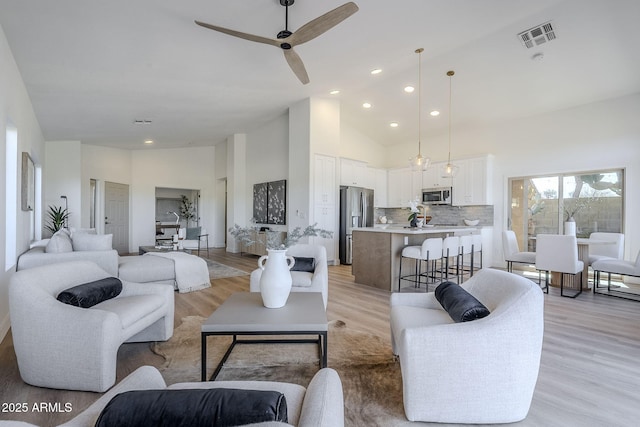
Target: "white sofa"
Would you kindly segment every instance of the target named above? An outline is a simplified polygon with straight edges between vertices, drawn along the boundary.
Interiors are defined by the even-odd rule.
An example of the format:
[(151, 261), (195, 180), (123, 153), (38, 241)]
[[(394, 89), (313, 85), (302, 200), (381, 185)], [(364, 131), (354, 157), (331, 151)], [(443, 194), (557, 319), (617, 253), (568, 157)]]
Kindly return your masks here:
[(491, 311), (487, 317), (469, 322), (455, 323), (437, 300), (434, 293), (395, 293), (391, 295), (391, 309), (390, 318), (393, 353), (399, 355), (403, 381), (403, 400), (406, 416), (411, 421), (487, 424), (516, 422), (525, 418), (528, 412), (538, 375), (543, 337), (543, 293), (537, 284), (521, 276), (493, 269), (483, 269), (461, 285)]
[(122, 282), (122, 292), (114, 298), (104, 301), (90, 308), (82, 308), (60, 302), (56, 298), (61, 291), (77, 285), (112, 276), (90, 261), (75, 261), (41, 266), (16, 272), (10, 279), (9, 290), (9, 303), (13, 342), (21, 377), (28, 384), (51, 388), (103, 392), (114, 384), (116, 377), (116, 362), (118, 349), (123, 342), (165, 341), (173, 335), (174, 310), (174, 287), (163, 284)]
[(76, 232), (72, 233), (64, 229), (59, 231), (50, 239), (45, 239), (39, 244), (32, 247), (18, 258), (16, 267), (18, 271), (40, 266), (64, 262), (84, 260), (94, 262), (109, 274), (117, 276), (119, 259), (117, 251), (112, 248), (112, 234), (98, 235), (93, 232)]
[[(287, 255), (295, 257), (315, 258), (315, 269), (313, 273), (298, 271), (291, 271), (292, 281), (292, 292), (321, 292), (323, 297), (324, 306), (327, 307), (328, 295), (328, 271), (326, 250), (324, 246), (309, 244), (298, 244), (290, 247), (287, 251)], [(260, 279), (263, 271), (259, 267), (250, 274), (250, 292), (260, 292)]]
[(344, 427), (344, 409), (342, 385), (339, 376), (335, 370), (328, 368), (320, 370), (314, 377), (306, 388), (299, 385), (279, 382), (263, 381), (224, 381), (180, 383), (167, 387), (160, 373), (156, 368), (149, 366), (144, 366), (139, 368), (106, 393), (84, 411), (71, 420), (59, 427), (87, 427), (94, 426), (101, 411), (112, 398), (117, 394), (132, 390), (161, 389), (232, 388), (238, 389), (279, 391), (284, 394), (287, 402), (288, 424), (276, 422), (253, 424), (251, 426), (285, 426), (316, 427)]

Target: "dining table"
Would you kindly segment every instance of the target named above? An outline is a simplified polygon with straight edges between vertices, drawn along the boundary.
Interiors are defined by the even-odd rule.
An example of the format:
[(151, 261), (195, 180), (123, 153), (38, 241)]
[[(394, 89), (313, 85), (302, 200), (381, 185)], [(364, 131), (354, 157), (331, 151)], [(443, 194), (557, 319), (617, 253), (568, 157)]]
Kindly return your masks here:
[[(607, 241), (589, 238), (577, 238), (578, 258), (584, 264), (581, 276), (581, 284), (582, 290), (587, 290), (591, 289), (591, 285), (588, 279), (589, 267), (589, 249), (591, 245), (612, 245), (616, 243), (612, 241)], [(561, 273), (557, 272), (551, 272), (551, 286), (559, 286)]]

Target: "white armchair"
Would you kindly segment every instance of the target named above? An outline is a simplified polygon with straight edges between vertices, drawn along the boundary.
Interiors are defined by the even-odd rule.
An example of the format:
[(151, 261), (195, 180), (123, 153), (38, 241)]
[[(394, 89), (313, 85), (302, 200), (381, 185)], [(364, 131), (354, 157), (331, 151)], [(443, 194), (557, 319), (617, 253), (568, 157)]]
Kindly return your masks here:
[(104, 408), (115, 395), (132, 390), (193, 389), (230, 388), (252, 390), (269, 390), (278, 391), (284, 394), (287, 402), (288, 423), (270, 422), (251, 424), (255, 426), (273, 427), (280, 426), (322, 427), (344, 427), (344, 406), (342, 384), (340, 378), (335, 370), (328, 368), (321, 369), (313, 378), (306, 388), (296, 384), (268, 381), (214, 381), (173, 384), (167, 387), (160, 373), (156, 368), (149, 366), (142, 366), (132, 373), (77, 416), (59, 427), (90, 427), (95, 425), (97, 419)]
[(482, 269), (461, 286), (487, 307), (491, 312), (487, 317), (469, 322), (455, 323), (437, 300), (434, 293), (392, 293), (391, 298), (391, 335), (394, 354), (399, 355), (403, 382), (403, 400), (406, 416), (411, 421), (487, 424), (516, 422), (525, 418), (529, 409), (538, 375), (543, 337), (543, 293), (537, 284), (521, 276), (493, 269)]
[[(321, 292), (323, 297), (324, 306), (327, 307), (328, 293), (328, 271), (326, 250), (324, 246), (309, 244), (298, 244), (290, 247), (287, 251), (287, 255), (295, 257), (306, 257), (315, 259), (315, 269), (313, 273), (309, 273), (300, 271), (291, 271), (292, 279), (292, 292)], [(259, 268), (251, 272), (250, 281), (250, 292), (260, 292), (260, 279), (263, 271)]]
[(17, 272), (11, 277), (9, 287), (9, 300), (12, 336), (20, 374), (25, 383), (48, 388), (103, 392), (114, 384), (116, 377), (116, 363), (118, 349), (123, 342), (165, 341), (173, 335), (174, 308), (174, 291), (172, 285), (149, 283), (144, 284), (122, 281), (122, 291), (118, 296), (88, 308), (81, 308), (58, 301), (57, 296), (61, 291), (77, 285), (105, 278), (111, 276), (91, 261), (75, 261), (43, 266)]

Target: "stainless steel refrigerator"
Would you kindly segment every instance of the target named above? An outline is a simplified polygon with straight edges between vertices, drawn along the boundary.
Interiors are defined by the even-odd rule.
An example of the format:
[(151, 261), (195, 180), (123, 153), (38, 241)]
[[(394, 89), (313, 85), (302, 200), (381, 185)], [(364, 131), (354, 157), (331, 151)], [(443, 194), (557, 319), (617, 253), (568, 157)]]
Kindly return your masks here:
[(339, 255), (341, 264), (352, 264), (352, 229), (358, 227), (373, 227), (373, 214), (374, 190), (365, 188), (340, 186), (340, 202)]

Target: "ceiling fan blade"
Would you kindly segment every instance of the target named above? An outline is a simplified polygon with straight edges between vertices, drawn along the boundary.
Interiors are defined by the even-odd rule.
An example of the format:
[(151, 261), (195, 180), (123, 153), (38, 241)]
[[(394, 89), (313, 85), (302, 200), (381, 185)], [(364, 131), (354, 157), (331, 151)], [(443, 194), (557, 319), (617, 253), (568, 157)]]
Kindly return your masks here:
[(294, 73), (303, 84), (308, 84), (310, 80), (307, 73), (303, 63), (301, 59), (297, 53), (292, 49), (283, 49), (284, 55), (290, 67)]
[(281, 42), (275, 39), (254, 35), (233, 30), (213, 25), (195, 20), (194, 22), (198, 25), (212, 30), (230, 35), (236, 37), (260, 43), (268, 44), (273, 46), (280, 47)]
[(290, 36), (287, 38), (287, 42), (293, 46), (302, 44), (315, 38), (338, 24), (352, 15), (359, 10), (358, 6), (352, 2), (348, 2), (314, 19), (301, 27)]

